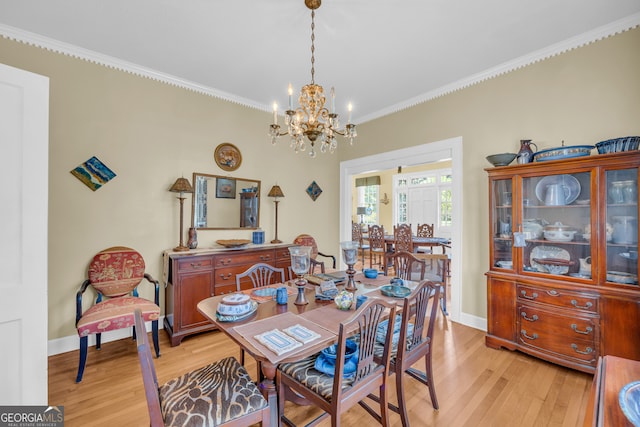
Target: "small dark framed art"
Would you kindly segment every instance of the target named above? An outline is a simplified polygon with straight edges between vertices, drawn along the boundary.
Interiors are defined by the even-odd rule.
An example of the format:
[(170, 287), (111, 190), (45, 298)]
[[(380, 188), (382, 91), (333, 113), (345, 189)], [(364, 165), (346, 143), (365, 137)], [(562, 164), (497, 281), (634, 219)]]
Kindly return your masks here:
[(216, 198), (223, 198), (236, 199), (236, 179), (217, 178), (216, 183)]

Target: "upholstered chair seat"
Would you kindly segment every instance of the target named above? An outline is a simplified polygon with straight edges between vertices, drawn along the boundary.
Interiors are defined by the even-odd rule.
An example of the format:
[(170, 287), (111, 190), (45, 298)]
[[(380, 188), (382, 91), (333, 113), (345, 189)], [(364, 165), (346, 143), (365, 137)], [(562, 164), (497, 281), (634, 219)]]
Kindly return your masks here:
[[(315, 369), (315, 364), (318, 354), (316, 354), (299, 361), (281, 364), (278, 368), (284, 373), (288, 375), (322, 397), (330, 403), (333, 389), (334, 376), (323, 373)], [(344, 392), (350, 387), (354, 380), (354, 376), (348, 376), (342, 378), (342, 391)]]

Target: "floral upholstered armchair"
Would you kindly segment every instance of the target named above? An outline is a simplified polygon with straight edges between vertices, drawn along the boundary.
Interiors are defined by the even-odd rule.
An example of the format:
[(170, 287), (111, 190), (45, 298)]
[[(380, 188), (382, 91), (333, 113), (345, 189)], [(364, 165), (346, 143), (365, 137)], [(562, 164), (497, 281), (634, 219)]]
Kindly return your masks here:
[[(76, 383), (82, 380), (88, 352), (88, 336), (96, 334), (96, 349), (100, 349), (101, 343), (101, 333), (134, 326), (134, 312), (137, 307), (141, 310), (145, 321), (151, 321), (153, 339), (156, 357), (160, 356), (158, 334), (158, 320), (160, 315), (159, 298), (159, 282), (145, 272), (145, 263), (142, 255), (133, 249), (125, 247), (113, 247), (103, 250), (95, 255), (88, 268), (88, 278), (82, 284), (76, 295), (76, 325), (78, 334), (80, 338), (80, 356)], [(154, 285), (154, 302), (139, 297), (137, 287), (144, 278)], [(94, 304), (83, 313), (82, 296), (89, 286), (93, 287), (98, 294)]]

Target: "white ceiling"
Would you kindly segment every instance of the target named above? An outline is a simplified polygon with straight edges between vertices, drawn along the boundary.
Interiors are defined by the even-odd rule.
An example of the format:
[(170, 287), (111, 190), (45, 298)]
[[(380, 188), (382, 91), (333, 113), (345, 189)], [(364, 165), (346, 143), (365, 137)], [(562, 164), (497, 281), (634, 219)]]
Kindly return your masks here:
[[(315, 81), (327, 90), (333, 85), (336, 89), (336, 109), (344, 116), (348, 102), (353, 102), (355, 123), (370, 120), (458, 88), (625, 29), (640, 24), (640, 0), (325, 0), (316, 13)], [(263, 110), (270, 110), (274, 100), (284, 107), (288, 82), (297, 89), (310, 82), (310, 11), (300, 0), (0, 0), (0, 34), (66, 53), (169, 81)]]

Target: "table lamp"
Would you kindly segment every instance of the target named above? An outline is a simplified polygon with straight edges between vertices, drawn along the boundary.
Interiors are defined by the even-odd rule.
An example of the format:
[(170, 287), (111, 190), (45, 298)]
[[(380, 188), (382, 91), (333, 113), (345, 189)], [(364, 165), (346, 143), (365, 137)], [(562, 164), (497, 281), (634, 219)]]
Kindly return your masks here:
[(361, 216), (360, 217), (360, 224), (364, 223), (363, 222), (363, 216), (366, 215), (367, 215), (367, 208), (365, 207), (357, 207), (357, 215)]
[(282, 241), (278, 239), (278, 209), (279, 197), (285, 197), (279, 185), (274, 185), (268, 193), (268, 197), (273, 197), (275, 205), (275, 238), (270, 243), (282, 243)]
[(172, 250), (177, 251), (186, 251), (190, 249), (183, 244), (183, 215), (184, 193), (191, 193), (195, 192), (188, 180), (182, 177), (177, 179), (175, 183), (170, 187), (169, 191), (174, 192), (180, 193), (181, 194), (177, 197), (180, 202), (180, 219), (179, 234), (180, 236), (179, 241), (179, 245)]

